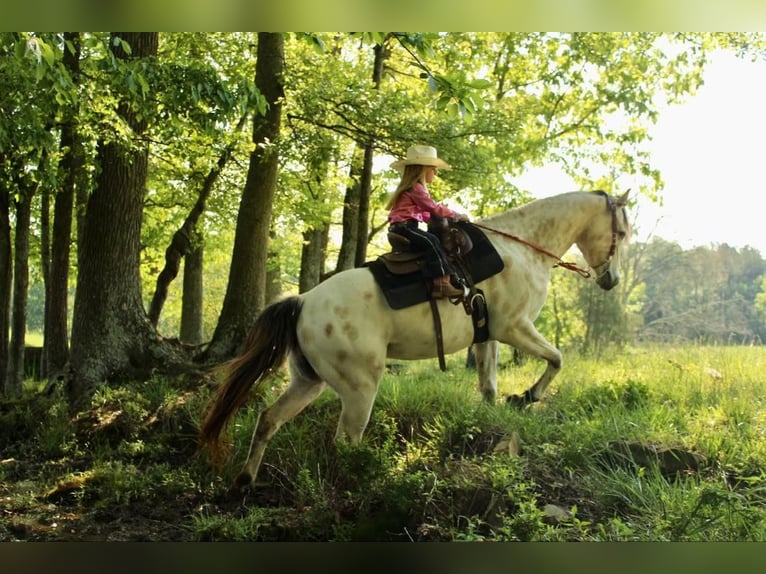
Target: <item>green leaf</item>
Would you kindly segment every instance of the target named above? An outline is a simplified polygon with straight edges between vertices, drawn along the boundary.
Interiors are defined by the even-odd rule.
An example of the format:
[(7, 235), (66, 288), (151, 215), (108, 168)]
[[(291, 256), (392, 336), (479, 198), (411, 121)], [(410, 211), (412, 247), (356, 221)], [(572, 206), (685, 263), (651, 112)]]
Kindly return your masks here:
[(45, 61), (49, 67), (53, 67), (55, 60), (55, 54), (53, 48), (45, 42), (41, 41), (39, 43), (42, 56)]
[(137, 74), (136, 78), (140, 86), (141, 90), (142, 96), (146, 96), (149, 93), (150, 89), (149, 85), (147, 81), (142, 74)]
[(477, 89), (484, 89), (489, 88), (494, 86), (494, 83), (487, 79), (477, 79), (466, 82), (466, 85), (472, 88)]

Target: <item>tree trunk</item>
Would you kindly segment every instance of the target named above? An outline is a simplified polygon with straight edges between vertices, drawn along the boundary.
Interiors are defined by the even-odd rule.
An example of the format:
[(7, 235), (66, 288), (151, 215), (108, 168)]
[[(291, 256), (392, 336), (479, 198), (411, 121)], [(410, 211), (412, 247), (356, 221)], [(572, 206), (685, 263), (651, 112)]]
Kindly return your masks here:
[[(337, 267), (338, 271), (361, 266), (366, 260), (366, 252), (368, 243), (369, 215), (374, 147), (375, 142), (371, 138), (359, 144), (362, 146), (361, 159), (357, 152), (352, 163), (351, 176), (352, 186), (348, 188), (344, 202), (342, 245)], [(372, 78), (374, 89), (379, 89), (382, 81), (384, 64), (391, 54), (384, 43), (374, 46), (374, 56)]]
[(266, 271), (270, 228), (279, 160), (276, 142), (280, 134), (283, 91), (282, 77), (284, 65), (284, 41), (281, 33), (258, 33), (258, 41), (255, 83), (270, 107), (264, 116), (257, 115), (254, 119), (253, 136), (254, 149), (251, 154), (247, 178), (240, 203), (229, 279), (220, 317), (210, 347), (197, 359), (203, 361), (219, 361), (233, 356), (246, 337), (256, 317), (265, 306)]
[[(181, 228), (175, 232), (165, 253), (165, 265), (157, 278), (155, 291), (148, 310), (148, 317), (152, 325), (156, 328), (167, 297), (170, 284), (177, 276), (180, 269), (181, 260), (190, 253), (193, 237), (196, 233), (196, 218), (190, 215), (185, 221)], [(201, 209), (197, 215), (201, 215)]]
[[(322, 281), (325, 274), (326, 252), (328, 242), (330, 223), (328, 218), (312, 218), (311, 224), (303, 233), (299, 282), (299, 293), (307, 292)], [(328, 174), (327, 154), (318, 151), (315, 158), (308, 159), (308, 174), (306, 186), (306, 195), (322, 209), (329, 208), (326, 191)]]
[(357, 259), (356, 254), (358, 243), (357, 239), (359, 234), (360, 218), (361, 185), (360, 181), (363, 159), (357, 147), (354, 153), (350, 170), (349, 179), (352, 183), (346, 190), (343, 206), (341, 244), (336, 267), (338, 272), (350, 269), (354, 267)]
[(307, 291), (319, 284), (324, 274), (325, 252), (328, 240), (329, 224), (325, 224), (320, 228), (307, 230), (303, 235), (304, 242), (301, 257), (301, 268), (299, 282), (299, 292), (302, 293)]
[(197, 236), (193, 243), (194, 247), (186, 254), (184, 261), (182, 307), (180, 334), (181, 342), (191, 345), (201, 345), (205, 340), (203, 314), (204, 288), (203, 279), (203, 259), (204, 249), (201, 236)]
[(8, 366), (8, 373), (5, 385), (5, 395), (11, 397), (17, 397), (22, 394), (24, 375), (24, 358), (28, 293), (29, 267), (29, 231), (31, 215), (31, 203), (37, 184), (25, 185), (20, 182), (21, 193), (25, 196), (19, 201), (15, 202), (16, 212), (14, 265), (13, 282), (13, 302), (12, 325)]
[(369, 210), (371, 189), (373, 154), (373, 144), (369, 142), (365, 144), (364, 151), (362, 169), (359, 182), (359, 206), (358, 215), (359, 221), (357, 230), (356, 243), (354, 266), (359, 267), (363, 265), (366, 260), (366, 253), (368, 242), (369, 218)]
[[(357, 246), (355, 252), (355, 266), (362, 266), (366, 260), (370, 219), (369, 210), (371, 190), (374, 148), (375, 141), (371, 138), (364, 142), (363, 160), (359, 183), (360, 190), (359, 197), (359, 226), (357, 234)], [(374, 89), (379, 90), (382, 81), (385, 62), (391, 54), (384, 43), (374, 46), (374, 55), (372, 79)]]
[[(80, 253), (72, 332), (70, 371), (66, 386), (71, 409), (76, 410), (86, 405), (93, 391), (106, 380), (126, 375), (133, 376), (149, 371), (161, 361), (171, 361), (175, 359), (167, 348), (161, 348), (159, 338), (149, 322), (143, 308), (140, 275), (140, 238), (144, 193), (147, 173), (148, 147), (142, 137), (146, 129), (146, 115), (137, 115), (135, 110), (122, 101), (117, 110), (132, 131), (133, 142), (112, 141), (99, 143), (97, 153), (100, 167), (94, 190), (87, 203), (87, 211), (80, 239)], [(117, 58), (126, 60), (157, 55), (158, 33), (113, 33), (110, 45)], [(113, 42), (119, 37), (132, 46), (130, 55)]]
[[(40, 212), (40, 263), (42, 274), (45, 295), (43, 309), (43, 334), (44, 340), (47, 339), (47, 318), (49, 314), (50, 297), (49, 294), (50, 287), (51, 243), (51, 232), (50, 228), (51, 216), (51, 197), (54, 191), (47, 186), (42, 189)], [(40, 367), (36, 375), (37, 378), (43, 378), (47, 375), (47, 370), (45, 358), (45, 343), (41, 351), (41, 356)]]
[[(267, 257), (266, 285), (265, 286), (265, 304), (268, 305), (278, 300), (282, 293), (281, 275), (282, 275), (280, 252), (270, 248)], [(273, 228), (270, 232), (270, 238), (273, 239), (275, 235)]]
[[(179, 271), (181, 261), (193, 248), (193, 238), (198, 234), (197, 223), (204, 213), (209, 196), (221, 172), (230, 159), (236, 145), (236, 137), (225, 149), (206, 177), (194, 206), (190, 211), (181, 227), (174, 234), (170, 244), (165, 251), (165, 265), (158, 276), (155, 291), (149, 308), (148, 315), (152, 325), (157, 326), (162, 309), (166, 300), (170, 283), (176, 278)], [(246, 115), (240, 121), (234, 131), (239, 133), (246, 120)]]
[[(0, 391), (4, 391), (7, 379), (8, 367), (8, 361), (10, 318), (10, 307), (12, 276), (12, 250), (10, 220), (10, 189), (0, 188)], [(0, 153), (0, 167), (5, 161), (5, 157)]]
[[(46, 291), (45, 339), (45, 362), (47, 377), (53, 378), (63, 371), (69, 357), (68, 332), (68, 307), (70, 246), (71, 242), (73, 210), (76, 185), (81, 176), (83, 161), (82, 150), (76, 127), (76, 110), (73, 109), (61, 129), (60, 149), (63, 151), (59, 169), (63, 175), (62, 187), (55, 196), (49, 280)], [(75, 84), (79, 82), (80, 36), (78, 32), (66, 32), (63, 38), (73, 46), (73, 52), (65, 48), (63, 61), (65, 66), (69, 71)]]

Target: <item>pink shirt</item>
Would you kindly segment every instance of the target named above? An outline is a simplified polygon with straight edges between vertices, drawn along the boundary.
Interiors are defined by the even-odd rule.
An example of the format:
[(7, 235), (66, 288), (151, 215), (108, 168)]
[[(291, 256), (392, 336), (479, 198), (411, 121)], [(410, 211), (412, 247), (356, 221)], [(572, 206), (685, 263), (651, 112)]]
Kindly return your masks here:
[(401, 194), (396, 204), (391, 210), (388, 217), (389, 224), (412, 220), (428, 223), (433, 215), (448, 218), (454, 218), (457, 213), (446, 206), (435, 202), (431, 197), (425, 187), (420, 183), (416, 183), (413, 188)]

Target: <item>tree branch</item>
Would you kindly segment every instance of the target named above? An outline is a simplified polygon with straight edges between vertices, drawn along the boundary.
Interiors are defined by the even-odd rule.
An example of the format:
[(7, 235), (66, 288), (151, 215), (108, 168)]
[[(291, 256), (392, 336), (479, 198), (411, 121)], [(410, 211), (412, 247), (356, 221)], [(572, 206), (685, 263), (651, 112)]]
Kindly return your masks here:
[[(197, 222), (205, 210), (207, 200), (222, 170), (230, 159), (238, 143), (235, 138), (225, 148), (215, 165), (209, 172), (204, 181), (197, 200), (182, 225), (174, 234), (170, 244), (167, 248), (165, 254), (165, 266), (158, 276), (155, 292), (151, 302), (148, 314), (151, 324), (156, 327), (167, 296), (169, 285), (177, 277), (182, 258), (190, 251)], [(247, 113), (241, 117), (235, 129), (237, 133), (243, 128), (247, 119)]]

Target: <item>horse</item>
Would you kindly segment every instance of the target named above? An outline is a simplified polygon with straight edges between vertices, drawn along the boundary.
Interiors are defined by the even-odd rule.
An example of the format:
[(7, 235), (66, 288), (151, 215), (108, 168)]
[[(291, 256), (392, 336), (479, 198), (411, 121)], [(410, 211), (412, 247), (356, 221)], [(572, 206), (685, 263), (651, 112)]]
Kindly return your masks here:
[[(228, 363), (228, 375), (212, 395), (198, 434), (201, 448), (207, 447), (213, 465), (219, 465), (225, 453), (221, 437), (234, 413), (247, 402), (251, 388), (267, 379), (288, 360), (289, 384), (276, 400), (259, 414), (247, 458), (232, 487), (237, 491), (250, 485), (256, 477), (268, 443), (282, 425), (296, 416), (329, 386), (340, 397), (341, 409), (334, 440), (358, 444), (367, 426), (387, 359), (415, 360), (437, 357), (437, 345), (428, 302), (397, 310), (391, 309), (368, 268), (360, 267), (336, 273), (307, 292), (282, 299), (266, 307), (257, 318), (239, 354)], [(442, 323), (444, 352), (450, 354), (474, 346), (478, 376), (478, 387), (484, 402), (496, 403), (498, 342), (508, 344), (547, 363), (544, 372), (525, 393), (507, 398), (512, 405), (524, 406), (539, 400), (562, 367), (562, 354), (535, 329), (534, 322), (544, 305), (552, 267), (561, 265), (585, 272), (560, 259), (572, 245), (577, 245), (601, 289), (608, 290), (619, 284), (619, 255), (631, 232), (626, 212), (627, 193), (617, 198), (600, 191), (572, 191), (533, 201), (520, 207), (474, 222), (484, 230), (505, 264), (502, 271), (476, 285), (482, 289), (487, 303), (490, 336), (487, 342), (473, 344), (473, 324), (462, 307), (444, 299), (437, 301)]]

